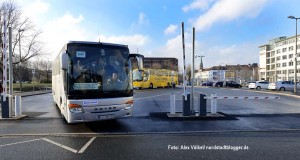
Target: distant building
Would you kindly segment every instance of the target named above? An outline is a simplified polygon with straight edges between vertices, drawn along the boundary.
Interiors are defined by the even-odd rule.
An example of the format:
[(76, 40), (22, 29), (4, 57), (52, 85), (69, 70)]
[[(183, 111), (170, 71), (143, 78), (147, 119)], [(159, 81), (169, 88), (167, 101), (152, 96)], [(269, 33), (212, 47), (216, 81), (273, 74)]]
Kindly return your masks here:
[(240, 64), (235, 65), (215, 66), (208, 68), (203, 69), (202, 71), (200, 70), (195, 74), (195, 78), (198, 83), (201, 83), (207, 81), (217, 82), (218, 81), (230, 81), (232, 80), (241, 83), (258, 80), (258, 66), (257, 62), (252, 64), (244, 65), (238, 65)]
[[(263, 45), (259, 46), (260, 51), (259, 52), (260, 65), (259, 72), (259, 79), (262, 80), (266, 80), (272, 82), (281, 80), (283, 81), (287, 80), (294, 81), (295, 66), (294, 58), (295, 60), (295, 36), (289, 37), (288, 38), (284, 36), (285, 37), (280, 37), (270, 40), (268, 44)], [(299, 68), (300, 64), (300, 54), (298, 54), (297, 57), (298, 59), (296, 65), (297, 63), (297, 68)], [(299, 69), (297, 69), (297, 79), (295, 80), (299, 81), (300, 73), (299, 75), (300, 71)], [(296, 49), (300, 51), (300, 45), (298, 44)], [(300, 42), (300, 38), (298, 34), (298, 40), (296, 41)]]
[[(144, 68), (162, 69), (167, 69), (171, 70), (178, 71), (178, 59), (176, 58), (160, 57), (144, 57)], [(134, 59), (132, 59), (133, 65), (134, 67), (132, 68), (136, 68), (136, 60)]]

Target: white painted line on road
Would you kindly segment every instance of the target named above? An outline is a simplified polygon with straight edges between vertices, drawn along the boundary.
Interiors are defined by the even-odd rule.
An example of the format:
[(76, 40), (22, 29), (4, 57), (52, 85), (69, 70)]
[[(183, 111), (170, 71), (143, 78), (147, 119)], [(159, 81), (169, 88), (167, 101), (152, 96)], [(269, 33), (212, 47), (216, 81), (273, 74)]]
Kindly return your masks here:
[(25, 143), (36, 141), (41, 140), (43, 139), (35, 139), (31, 140), (25, 141), (13, 143), (2, 145), (0, 145), (0, 147), (3, 147), (13, 145)]
[(83, 153), (87, 148), (96, 138), (97, 137), (94, 137), (90, 139), (78, 152), (79, 153)]
[(152, 96), (145, 97), (141, 98), (137, 98), (136, 101), (141, 100), (148, 98), (153, 98), (158, 96), (162, 96), (169, 95), (169, 92), (168, 94), (164, 94)]
[(42, 139), (48, 142), (58, 146), (62, 148), (70, 151), (74, 153), (77, 153), (77, 150), (74, 149), (64, 145), (58, 143), (50, 140), (46, 138), (44, 138)]
[[(135, 99), (136, 101), (141, 100), (148, 98), (152, 98), (160, 96), (170, 95), (172, 93), (166, 93), (168, 94), (163, 94), (159, 95), (151, 96), (140, 98)], [(176, 92), (174, 94), (178, 93), (180, 92)]]

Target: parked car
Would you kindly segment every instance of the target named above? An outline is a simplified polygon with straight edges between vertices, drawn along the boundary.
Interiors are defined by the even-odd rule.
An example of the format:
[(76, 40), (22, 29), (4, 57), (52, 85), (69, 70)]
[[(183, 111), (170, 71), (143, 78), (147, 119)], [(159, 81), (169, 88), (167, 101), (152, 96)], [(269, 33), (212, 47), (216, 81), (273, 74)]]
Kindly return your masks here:
[(219, 81), (217, 82), (216, 82), (214, 86), (217, 87), (223, 87), (224, 82), (223, 81)]
[(264, 89), (268, 89), (268, 87), (269, 83), (266, 81), (257, 81), (255, 82), (250, 82), (248, 86), (249, 89), (258, 89), (256, 90)]
[(203, 85), (201, 86), (213, 86), (213, 82), (205, 82), (201, 84)]
[[(278, 82), (269, 83), (268, 88), (268, 89), (273, 90), (285, 91), (287, 90), (292, 91), (294, 88), (294, 82), (290, 81), (276, 81)], [(297, 89), (300, 88), (300, 86), (298, 82), (297, 85)]]
[(243, 86), (234, 81), (226, 81), (225, 86), (225, 87), (229, 87), (240, 88)]

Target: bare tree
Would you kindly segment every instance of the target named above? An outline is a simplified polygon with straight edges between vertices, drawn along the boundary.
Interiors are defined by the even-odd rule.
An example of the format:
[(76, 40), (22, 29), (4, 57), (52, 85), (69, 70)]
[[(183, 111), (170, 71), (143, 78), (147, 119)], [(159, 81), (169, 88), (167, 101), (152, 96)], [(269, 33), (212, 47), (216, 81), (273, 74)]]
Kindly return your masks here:
[[(47, 54), (43, 48), (43, 44), (39, 38), (42, 32), (36, 28), (30, 20), (30, 19), (26, 17), (22, 17), (22, 12), (17, 6), (14, 1), (5, 1), (0, 4), (0, 46), (4, 45), (2, 39), (3, 33), (4, 15), (6, 18), (6, 25), (7, 30), (4, 32), (8, 33), (8, 27), (12, 27), (12, 45), (13, 65), (14, 65), (26, 62), (34, 57), (41, 56)], [(19, 75), (19, 71), (14, 67), (14, 77), (20, 79)], [(3, 53), (2, 49), (0, 52), (1, 56), (1, 61), (0, 59), (1, 65), (2, 63), (2, 57)], [(22, 55), (20, 55), (19, 44), (21, 40), (21, 51)], [(1, 66), (1, 71), (2, 69), (2, 65)]]

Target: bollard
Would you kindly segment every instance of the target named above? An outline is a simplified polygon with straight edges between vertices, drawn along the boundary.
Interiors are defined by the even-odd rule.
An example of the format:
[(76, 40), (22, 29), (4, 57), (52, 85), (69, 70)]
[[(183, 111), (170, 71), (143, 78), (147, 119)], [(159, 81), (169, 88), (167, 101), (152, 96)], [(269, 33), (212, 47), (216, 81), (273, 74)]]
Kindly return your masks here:
[(21, 116), (22, 111), (21, 110), (21, 96), (20, 95), (16, 95), (15, 98), (15, 117)]
[(199, 116), (206, 116), (206, 111), (207, 113), (206, 107), (207, 107), (206, 103), (206, 99), (203, 98), (207, 95), (204, 94), (200, 94), (199, 99), (199, 110), (198, 108), (199, 112)]
[(8, 95), (9, 105), (9, 116), (11, 119), (13, 112), (13, 96), (12, 95)]
[[(2, 94), (1, 98), (1, 102), (2, 112), (2, 118), (10, 118), (9, 115), (9, 107), (8, 98), (6, 97), (2, 97), (4, 96)], [(4, 99), (4, 98), (5, 98), (5, 102)]]
[(211, 114), (216, 114), (217, 107), (215, 106), (217, 106), (217, 102), (216, 99), (212, 98), (217, 96), (215, 95), (217, 94), (211, 94)]
[(175, 114), (175, 94), (171, 94), (170, 97), (170, 114), (173, 115)]
[(190, 107), (190, 93), (187, 93), (187, 97), (186, 99), (184, 95), (182, 96), (183, 102), (182, 100), (183, 106), (183, 114), (181, 115), (186, 116), (190, 116), (191, 113), (189, 112), (191, 112)]

